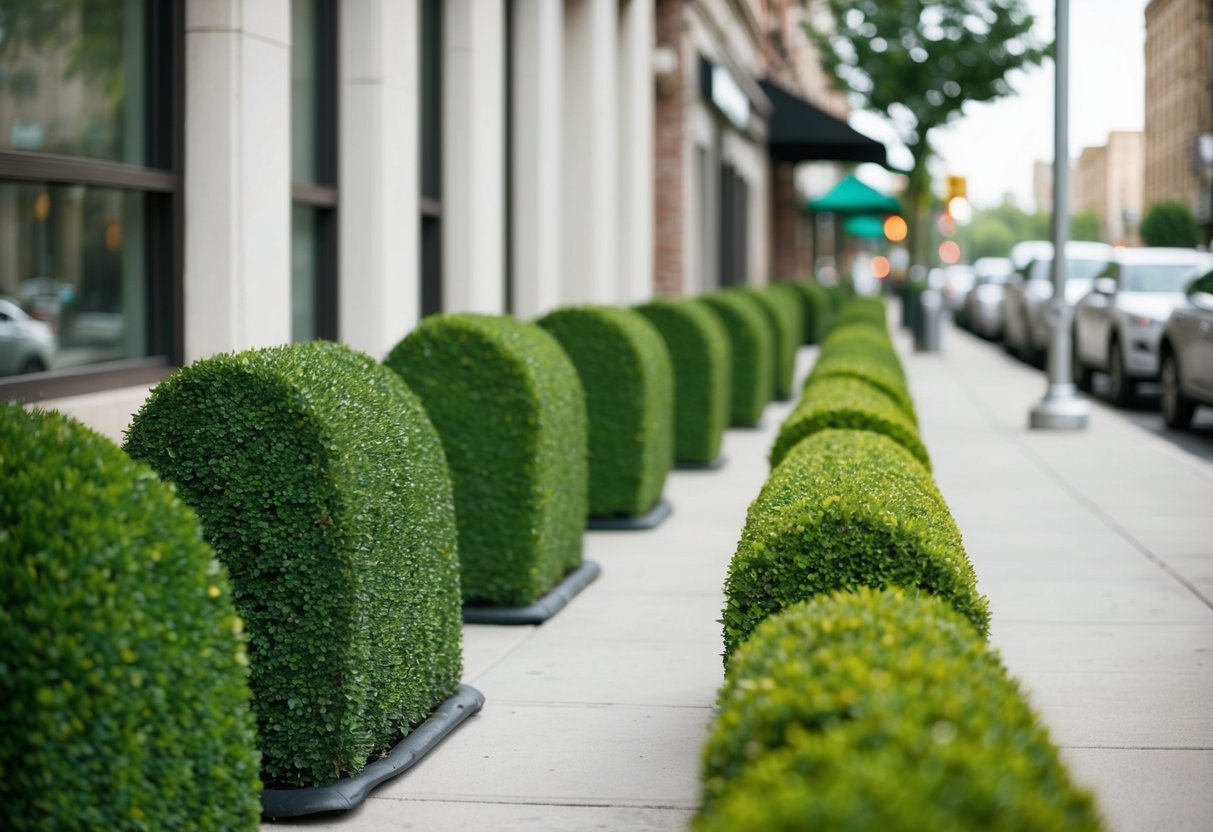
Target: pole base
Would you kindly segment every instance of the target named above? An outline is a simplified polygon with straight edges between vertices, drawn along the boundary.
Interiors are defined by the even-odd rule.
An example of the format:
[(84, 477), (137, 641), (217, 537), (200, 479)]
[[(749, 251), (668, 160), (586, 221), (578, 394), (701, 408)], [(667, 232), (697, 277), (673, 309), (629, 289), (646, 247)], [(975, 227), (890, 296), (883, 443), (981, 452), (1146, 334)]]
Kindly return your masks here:
[(1045, 397), (1030, 411), (1029, 425), (1030, 429), (1059, 430), (1082, 430), (1087, 428), (1090, 411), (1090, 406), (1087, 400), (1074, 394), (1074, 384), (1050, 385)]

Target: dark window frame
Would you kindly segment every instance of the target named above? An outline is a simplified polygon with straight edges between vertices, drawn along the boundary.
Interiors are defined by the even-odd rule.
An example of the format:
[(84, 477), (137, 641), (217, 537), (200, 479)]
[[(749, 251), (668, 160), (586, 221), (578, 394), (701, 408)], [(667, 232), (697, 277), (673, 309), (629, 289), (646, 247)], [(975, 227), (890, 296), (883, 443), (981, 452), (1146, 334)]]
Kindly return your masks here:
[(422, 0), (418, 9), (420, 39), (419, 72), (421, 86), (420, 131), (419, 139), (420, 185), (419, 191), (420, 253), (419, 309), (422, 317), (442, 312), (444, 308), (442, 238), (442, 151), (444, 22), (442, 0)]
[(144, 166), (81, 157), (0, 149), (0, 181), (103, 187), (144, 193), (147, 197), (145, 242), (148, 356), (29, 375), (0, 378), (0, 400), (35, 402), (132, 386), (155, 384), (184, 361), (184, 95), (185, 17), (184, 0), (145, 0), (146, 32), (144, 55), (146, 85), (145, 118), (148, 158)]

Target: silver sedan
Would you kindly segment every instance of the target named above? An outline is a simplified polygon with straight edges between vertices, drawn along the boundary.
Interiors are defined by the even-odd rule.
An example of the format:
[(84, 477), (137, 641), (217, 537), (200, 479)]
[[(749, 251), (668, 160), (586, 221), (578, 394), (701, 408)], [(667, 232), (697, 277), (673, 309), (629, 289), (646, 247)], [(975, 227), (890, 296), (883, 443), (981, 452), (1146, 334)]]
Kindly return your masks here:
[(1161, 410), (1168, 425), (1175, 428), (1184, 428), (1190, 424), (1197, 404), (1213, 406), (1213, 269), (1202, 274), (1188, 287), (1183, 300), (1172, 312), (1163, 330), (1160, 346), (1161, 364)]

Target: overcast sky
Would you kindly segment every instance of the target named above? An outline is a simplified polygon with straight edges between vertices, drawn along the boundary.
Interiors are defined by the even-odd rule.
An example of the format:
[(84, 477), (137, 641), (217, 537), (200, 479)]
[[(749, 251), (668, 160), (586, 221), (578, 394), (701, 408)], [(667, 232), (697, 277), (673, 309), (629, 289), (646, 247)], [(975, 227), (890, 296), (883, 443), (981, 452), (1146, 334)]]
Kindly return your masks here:
[[(1053, 155), (1053, 65), (1051, 61), (1041, 68), (1011, 78), (1019, 94), (990, 104), (969, 104), (963, 117), (948, 128), (931, 134), (942, 161), (936, 176), (951, 174), (967, 176), (970, 200), (980, 207), (996, 205), (1007, 192), (1025, 207), (1031, 207), (1033, 161), (1051, 162)], [(1071, 41), (1069, 131), (1071, 157), (1076, 157), (1084, 147), (1104, 145), (1109, 131), (1142, 129), (1144, 120), (1144, 10), (1148, 0), (1070, 0)], [(855, 128), (886, 142), (894, 137), (879, 117), (856, 110), (849, 120)], [(1055, 0), (1027, 0), (1044, 31), (1051, 37), (1055, 18)], [(877, 186), (880, 175), (866, 170), (860, 175)], [(900, 157), (891, 150), (891, 160), (895, 165)]]

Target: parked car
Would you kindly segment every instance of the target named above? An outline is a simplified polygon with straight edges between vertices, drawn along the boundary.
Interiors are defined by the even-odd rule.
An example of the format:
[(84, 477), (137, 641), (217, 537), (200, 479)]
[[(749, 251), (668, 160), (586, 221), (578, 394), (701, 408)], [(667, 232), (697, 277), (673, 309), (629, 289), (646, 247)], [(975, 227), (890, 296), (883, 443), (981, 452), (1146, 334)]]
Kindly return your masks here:
[(976, 259), (973, 265), (974, 285), (966, 294), (964, 300), (964, 319), (969, 329), (980, 336), (989, 339), (1001, 338), (1003, 325), (1003, 306), (1006, 282), (1013, 268), (1010, 258), (985, 257)]
[(1181, 303), (1173, 309), (1163, 329), (1159, 348), (1161, 391), (1160, 405), (1166, 423), (1173, 428), (1184, 428), (1191, 424), (1197, 404), (1213, 406), (1213, 268), (1209, 268), (1190, 284)]
[[(1053, 295), (1052, 268), (1053, 254), (1051, 246), (1046, 249), (1037, 247), (1025, 268), (1013, 273), (1006, 286), (1004, 309), (1004, 343), (1009, 351), (1033, 363), (1041, 364), (1048, 347), (1050, 327), (1046, 312)], [(1090, 290), (1095, 278), (1103, 271), (1112, 258), (1113, 248), (1100, 242), (1068, 241), (1066, 245), (1066, 270), (1065, 301), (1071, 307)]]
[(55, 338), (50, 326), (45, 322), (34, 319), (27, 315), (17, 303), (9, 299), (0, 298), (0, 376), (45, 371), (50, 369), (55, 351)]
[(1185, 288), (1204, 267), (1213, 266), (1210, 255), (1193, 249), (1171, 248), (1126, 248), (1116, 250), (1110, 263), (1094, 282), (1093, 289), (1075, 305), (1073, 362), (1075, 383), (1082, 389), (1090, 389), (1092, 372), (1105, 371), (1109, 377), (1109, 395), (1117, 404), (1128, 404), (1134, 399), (1138, 382), (1156, 380), (1159, 376), (1159, 344), (1163, 327), (1173, 309), (1183, 302)]
[(974, 269), (971, 265), (963, 264), (956, 264), (946, 267), (943, 271), (943, 294), (946, 305), (954, 313), (963, 313), (963, 307), (965, 296), (973, 286), (975, 281)]

